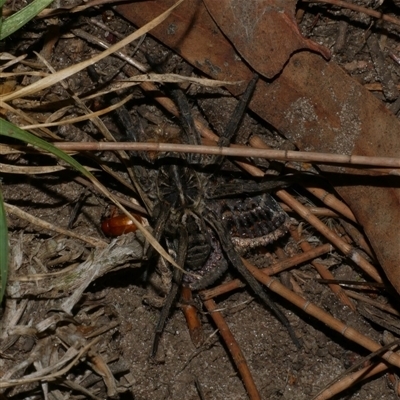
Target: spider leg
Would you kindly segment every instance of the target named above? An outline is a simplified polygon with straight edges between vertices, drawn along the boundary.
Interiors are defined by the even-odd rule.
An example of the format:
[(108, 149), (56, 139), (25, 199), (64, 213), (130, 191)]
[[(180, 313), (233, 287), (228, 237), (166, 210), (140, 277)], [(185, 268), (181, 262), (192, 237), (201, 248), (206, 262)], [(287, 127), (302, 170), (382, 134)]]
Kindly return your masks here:
[(294, 174), (289, 176), (283, 176), (271, 177), (269, 176), (260, 180), (254, 181), (242, 179), (235, 179), (234, 181), (217, 186), (214, 187), (207, 196), (208, 199), (216, 199), (230, 197), (241, 197), (244, 193), (247, 196), (255, 195), (267, 192), (270, 192), (276, 189), (285, 188), (294, 182)]
[[(183, 275), (181, 270), (174, 268), (173, 272), (173, 276), (172, 285), (170, 290), (166, 298), (166, 300), (159, 317), (159, 319), (155, 330), (151, 355), (153, 359), (156, 355), (157, 351), (162, 332), (163, 332), (166, 321), (170, 313), (172, 307), (177, 297), (178, 291), (181, 284), (182, 279)], [(181, 227), (177, 232), (179, 237), (178, 248), (178, 252), (176, 262), (180, 265), (184, 265), (186, 257), (188, 245), (188, 234), (185, 228)]]
[(277, 318), (287, 330), (294, 344), (299, 348), (301, 347), (300, 341), (296, 336), (287, 318), (279, 309), (273, 301), (269, 297), (261, 285), (247, 269), (243, 263), (240, 256), (235, 249), (229, 237), (229, 234), (226, 229), (222, 224), (216, 223), (217, 219), (213, 212), (210, 209), (205, 217), (206, 220), (215, 231), (226, 254), (229, 260), (236, 269), (242, 276), (246, 282), (252, 289), (262, 302), (274, 313)]
[(176, 85), (172, 86), (172, 84), (169, 89), (171, 96), (175, 102), (180, 112), (180, 119), (183, 129), (185, 136), (186, 136), (184, 142), (188, 144), (199, 145), (201, 144), (201, 139), (200, 134), (196, 128), (192, 114), (190, 108), (189, 103), (186, 96), (180, 88)]
[[(155, 240), (159, 242), (160, 241), (165, 228), (166, 222), (168, 220), (170, 213), (170, 208), (161, 203), (161, 204), (158, 205), (158, 209), (155, 210), (155, 216), (156, 224), (154, 228), (152, 233)], [(148, 260), (152, 258), (155, 252), (154, 248), (153, 246), (149, 246), (145, 251)]]
[(225, 147), (229, 146), (232, 139), (238, 130), (242, 119), (244, 115), (247, 106), (250, 101), (259, 77), (256, 73), (253, 77), (249, 83), (245, 91), (241, 97), (224, 131), (219, 140), (218, 145), (221, 147)]

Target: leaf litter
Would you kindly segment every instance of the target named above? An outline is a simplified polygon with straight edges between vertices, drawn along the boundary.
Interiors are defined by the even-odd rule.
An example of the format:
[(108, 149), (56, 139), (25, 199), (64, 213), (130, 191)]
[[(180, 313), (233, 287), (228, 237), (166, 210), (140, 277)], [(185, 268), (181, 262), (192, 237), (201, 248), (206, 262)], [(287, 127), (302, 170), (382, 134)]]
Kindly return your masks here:
[[(13, 255), (8, 297), (2, 320), (1, 341), (1, 382), (8, 398), (105, 398), (200, 398), (194, 381), (199, 381), (206, 398), (246, 398), (246, 392), (220, 340), (210, 339), (199, 352), (192, 345), (183, 317), (178, 311), (171, 316), (162, 340), (160, 353), (155, 361), (149, 360), (152, 336), (159, 312), (152, 307), (164, 293), (160, 277), (154, 276), (147, 287), (143, 287), (136, 267), (141, 256), (143, 239), (135, 233), (118, 239), (105, 249), (94, 248), (80, 242), (75, 246), (64, 238), (57, 238), (50, 232), (10, 216), (10, 230)], [(305, 346), (298, 351), (277, 321), (260, 305), (244, 289), (218, 300), (228, 324), (244, 354), (262, 398), (311, 399), (319, 390), (368, 353), (276, 297)], [(66, 227), (74, 204), (83, 190), (81, 186), (71, 180), (74, 174), (61, 172), (48, 177), (16, 179), (8, 175), (3, 179), (4, 195), (8, 202), (18, 204), (33, 215)], [(316, 281), (319, 277), (308, 263), (284, 278), (295, 292), (302, 295), (334, 316), (377, 342), (381, 342), (383, 328), (370, 323), (340, 303), (323, 283)], [(224, 90), (218, 88), (210, 99), (205, 95), (212, 90), (192, 87), (189, 91), (191, 98), (198, 98), (195, 111), (208, 117), (210, 125), (223, 125), (228, 118), (232, 100)], [(92, 192), (72, 230), (104, 240), (99, 233), (100, 220), (108, 209), (107, 201)], [(301, 27), (322, 45), (328, 45), (333, 32), (339, 32), (338, 22), (327, 24), (330, 11), (322, 8), (323, 18), (316, 16), (313, 9), (307, 11)], [(75, 38), (61, 38), (55, 46), (52, 64), (58, 71), (68, 65), (68, 60), (78, 59), (93, 48)], [(243, 143), (256, 130), (270, 146), (282, 149), (294, 147), (274, 130), (267, 130), (253, 114), (246, 117), (239, 136)], [(378, 399), (397, 398), (382, 376), (351, 389), (344, 396)], [(360, 281), (363, 277), (348, 260), (334, 253), (319, 261), (328, 265), (337, 280)], [(261, 255), (253, 254), (253, 262), (262, 268), (277, 261), (281, 248), (288, 257), (298, 252), (295, 242), (287, 237)], [(355, 57), (367, 61), (368, 69), (354, 72), (357, 79), (375, 78), (368, 52), (348, 47), (333, 57), (345, 65)], [(348, 24), (349, 43), (361, 43), (365, 29)], [(127, 33), (132, 28), (112, 13), (109, 29)], [(71, 76), (72, 87), (88, 87), (92, 84), (87, 73)], [(147, 52), (168, 54), (168, 50), (148, 37), (144, 45)], [(312, 227), (299, 225), (303, 240), (314, 236), (321, 244), (323, 239)], [(150, 111), (166, 121), (162, 113), (139, 92), (134, 92)], [(114, 59), (103, 60), (102, 70), (111, 72), (121, 66)], [(214, 327), (203, 312), (202, 318), (206, 336), (214, 337)], [(177, 55), (171, 55), (169, 63), (175, 68), (189, 68)], [(44, 122), (49, 117), (51, 110), (29, 110)], [(47, 245), (54, 239), (65, 253), (48, 251)], [(84, 123), (79, 128), (92, 136), (97, 133), (90, 123)], [(313, 198), (298, 194), (302, 202), (324, 206)], [(219, 109), (217, 122), (206, 112), (209, 108)], [(100, 36), (105, 34), (83, 19), (87, 28)], [(35, 159), (24, 154), (18, 162), (29, 165)], [(52, 101), (61, 101), (65, 94), (55, 92), (55, 99), (44, 93)], [(117, 131), (111, 118), (105, 117), (105, 122), (111, 130)], [(120, 176), (128, 179), (125, 171), (117, 169)], [(129, 195), (120, 192), (121, 197), (129, 200)], [(76, 54), (72, 43), (79, 44)], [(380, 293), (378, 300), (387, 301)], [(52, 264), (62, 254), (64, 258)], [(81, 278), (75, 282), (74, 274)], [(392, 73), (398, 77), (391, 64)], [(340, 226), (332, 222), (336, 230)]]

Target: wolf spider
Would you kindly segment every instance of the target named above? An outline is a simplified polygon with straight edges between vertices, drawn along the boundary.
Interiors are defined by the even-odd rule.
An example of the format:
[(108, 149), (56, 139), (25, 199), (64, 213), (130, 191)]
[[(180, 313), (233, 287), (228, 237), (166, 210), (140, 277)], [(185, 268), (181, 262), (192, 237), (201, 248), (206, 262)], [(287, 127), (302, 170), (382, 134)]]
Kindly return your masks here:
[[(185, 156), (174, 154), (164, 154), (155, 158), (146, 154), (135, 154), (141, 163), (135, 162), (136, 186), (150, 214), (154, 229), (153, 234), (158, 241), (163, 240), (179, 266), (183, 266), (188, 275), (176, 268), (173, 269), (171, 290), (166, 297), (155, 332), (152, 351), (152, 357), (156, 354), (159, 340), (181, 284), (195, 290), (203, 289), (213, 283), (227, 270), (229, 262), (235, 268), (265, 306), (270, 309), (287, 329), (295, 344), (299, 343), (287, 319), (271, 300), (260, 284), (249, 272), (244, 265), (237, 250), (252, 248), (270, 243), (286, 233), (289, 223), (289, 218), (270, 194), (265, 192), (274, 185), (266, 181), (259, 182), (237, 179), (228, 183), (222, 171), (222, 158), (189, 154)], [(195, 127), (187, 99), (179, 88), (170, 88), (171, 95), (180, 109), (183, 141), (188, 144), (201, 144), (200, 135)], [(228, 146), (236, 132), (256, 84), (257, 80), (256, 75), (250, 82), (236, 108), (226, 129), (219, 141), (218, 146)], [(129, 139), (137, 141), (142, 138), (128, 130)], [(151, 248), (148, 253), (149, 258), (154, 253)]]

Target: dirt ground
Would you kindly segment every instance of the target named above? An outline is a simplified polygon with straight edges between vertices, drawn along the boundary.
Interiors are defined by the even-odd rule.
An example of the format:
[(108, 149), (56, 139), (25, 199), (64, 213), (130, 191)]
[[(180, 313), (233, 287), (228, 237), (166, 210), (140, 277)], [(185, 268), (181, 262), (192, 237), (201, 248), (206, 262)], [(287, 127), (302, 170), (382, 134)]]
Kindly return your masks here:
[[(53, 399), (112, 398), (141, 400), (184, 399), (247, 399), (247, 394), (227, 348), (204, 309), (200, 310), (206, 341), (198, 350), (193, 344), (179, 303), (166, 324), (155, 359), (150, 358), (154, 330), (159, 316), (163, 285), (158, 276), (153, 276), (148, 284), (143, 284), (140, 256), (108, 261), (110, 265), (86, 289), (69, 314), (64, 312), (69, 294), (45, 276), (49, 273), (59, 273), (100, 255), (100, 249), (76, 239), (53, 233), (9, 212), (11, 255), (10, 289), (5, 303), (0, 339), (0, 384), (11, 370), (15, 373), (7, 379), (20, 379), (59, 361), (73, 342), (81, 340), (84, 345), (96, 337), (99, 341), (87, 358), (80, 358), (62, 374), (52, 377), (49, 382), (27, 383), (3, 390), (0, 398), (17, 399)], [(303, 347), (297, 349), (284, 327), (245, 287), (215, 299), (243, 352), (262, 399), (310, 400), (322, 389), (369, 353), (276, 295), (271, 296), (287, 317)], [(62, 171), (50, 174), (18, 175), (8, 173), (1, 176), (4, 200), (34, 216), (67, 229), (73, 215), (71, 232), (110, 243), (101, 232), (100, 221), (110, 213), (110, 202), (77, 180), (78, 173)], [(91, 21), (101, 22), (124, 37), (135, 29), (115, 13), (111, 6), (102, 6), (72, 16), (62, 15), (51, 20), (41, 20), (30, 23), (13, 38), (6, 41), (3, 50), (15, 55), (27, 53), (32, 64), (19, 65), (18, 71), (29, 71), (39, 63), (33, 51), (39, 51), (57, 71), (82, 60), (100, 51), (96, 46), (71, 34), (72, 30), (78, 28), (110, 42), (117, 40), (115, 33), (107, 33)], [(373, 49), (366, 46), (365, 39), (370, 32), (371, 19), (361, 14), (322, 5), (304, 6), (306, 10), (301, 22), (302, 33), (331, 50), (333, 59), (363, 85), (381, 81), (374, 66)], [(382, 343), (385, 328), (396, 334), (395, 322), (382, 326), (367, 320), (364, 306), (358, 302), (358, 312), (353, 312), (340, 303), (310, 264), (304, 264), (280, 275), (281, 280), (307, 299), (376, 342)], [(187, 92), (195, 115), (201, 115), (216, 132), (222, 132), (237, 101), (223, 89), (191, 87)], [(54, 89), (14, 104), (42, 123), (61, 108), (65, 118), (80, 115), (81, 111), (70, 103), (65, 89), (58, 85)], [(395, 399), (399, 397), (383, 373), (338, 395), (333, 399)], [(131, 90), (134, 98), (126, 107), (136, 119), (140, 115), (146, 129), (154, 125), (145, 118), (150, 115), (163, 126), (175, 126), (177, 120), (172, 120), (147, 96), (137, 88)], [(140, 62), (146, 63), (145, 54), (156, 59), (167, 59), (166, 70), (197, 72), (148, 35), (135, 55)], [(245, 116), (237, 141), (245, 143), (250, 134), (256, 132), (272, 147), (282, 149), (294, 147), (254, 115)], [(321, 262), (329, 267), (337, 279), (362, 282), (365, 278), (349, 260), (333, 251), (321, 257)], [(283, 249), (289, 257), (298, 251), (293, 239), (288, 236), (250, 256), (257, 266), (265, 266), (277, 259), (276, 252)], [(81, 122), (74, 125), (51, 128), (54, 133), (67, 140), (100, 139), (98, 129), (90, 122)], [(134, 193), (98, 167), (98, 160), (81, 155), (76, 159), (95, 169), (96, 176), (114, 193), (127, 200), (134, 198)], [(23, 154), (16, 157), (3, 156), (3, 162), (23, 166), (57, 165), (52, 157)], [(76, 93), (86, 92), (95, 86), (93, 75), (85, 71), (68, 79), (69, 89)], [(95, 66), (101, 80), (110, 77), (122, 68), (122, 60), (110, 57)], [(380, 32), (376, 37), (386, 46), (386, 53), (398, 54), (400, 49), (398, 33), (392, 29), (387, 36)], [(98, 153), (98, 157), (128, 182), (126, 170), (117, 157)], [(293, 222), (306, 232), (312, 244), (322, 244), (324, 239), (292, 213)], [(395, 84), (399, 84), (400, 67), (387, 55), (385, 66)], [(321, 206), (319, 201), (295, 187), (292, 191), (304, 204)], [(120, 140), (122, 135), (112, 115), (102, 117), (108, 129)], [(134, 233), (116, 239), (115, 247), (138, 242)], [(384, 292), (371, 290), (373, 300), (390, 303)], [(60, 36), (56, 43), (42, 45), (48, 31)], [(26, 85), (39, 78), (28, 75), (17, 79), (16, 85)], [(107, 378), (110, 371), (117, 381), (117, 388), (113, 394)], [(398, 13), (398, 6), (384, 2), (383, 11)], [(91, 108), (103, 108), (105, 97), (90, 103)], [(24, 126), (18, 116), (8, 113), (7, 119)], [(326, 224), (335, 228), (340, 224), (332, 218), (324, 218)], [(45, 328), (38, 324), (50, 318), (55, 318)], [(236, 273), (230, 270), (223, 280), (230, 280)], [(12, 320), (19, 310), (21, 314), (17, 321)], [(23, 279), (31, 275), (37, 276), (34, 280)], [(121, 71), (115, 77), (124, 78)], [(375, 95), (384, 98), (378, 90)]]

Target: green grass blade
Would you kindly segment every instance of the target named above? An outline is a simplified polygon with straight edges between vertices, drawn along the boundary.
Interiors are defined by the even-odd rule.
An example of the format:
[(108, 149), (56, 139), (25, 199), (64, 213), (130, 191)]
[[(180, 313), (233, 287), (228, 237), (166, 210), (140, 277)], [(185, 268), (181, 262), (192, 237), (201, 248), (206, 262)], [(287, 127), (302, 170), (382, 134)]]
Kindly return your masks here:
[(8, 244), (8, 235), (6, 215), (4, 206), (3, 201), (2, 193), (0, 189), (0, 305), (2, 301), (5, 293), (8, 273), (8, 257), (9, 253)]
[[(10, 35), (19, 29), (32, 19), (38, 14), (45, 8), (52, 3), (53, 0), (35, 0), (25, 7), (9, 17), (0, 23), (0, 40), (2, 40)], [(4, 4), (4, 0), (0, 0), (0, 8)]]
[(46, 151), (51, 153), (58, 157), (70, 165), (85, 176), (91, 180), (95, 179), (92, 174), (88, 171), (78, 162), (73, 158), (61, 150), (49, 143), (44, 140), (39, 138), (28, 132), (21, 129), (9, 122), (1, 118), (0, 119), (0, 135), (9, 137), (17, 139), (32, 145)]

